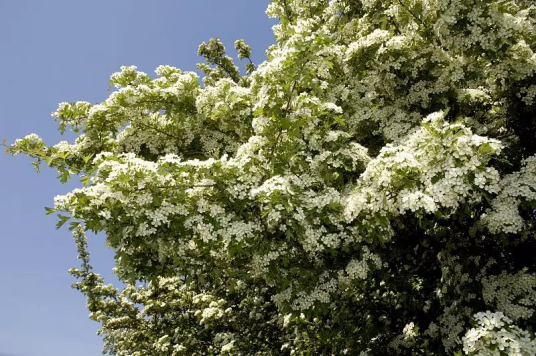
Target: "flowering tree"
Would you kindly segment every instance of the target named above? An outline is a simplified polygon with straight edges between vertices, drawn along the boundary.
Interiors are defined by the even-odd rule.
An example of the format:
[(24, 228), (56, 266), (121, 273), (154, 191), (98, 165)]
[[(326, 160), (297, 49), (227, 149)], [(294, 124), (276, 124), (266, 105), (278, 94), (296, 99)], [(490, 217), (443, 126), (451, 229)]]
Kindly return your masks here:
[[(272, 0), (266, 13), (280, 20), (273, 30), (277, 43), (267, 50), (267, 60), (256, 67), (250, 60), (250, 47), (241, 39), (235, 43), (239, 58), (248, 60), (242, 73), (217, 38), (200, 45), (202, 85), (197, 74), (168, 66), (157, 67), (155, 79), (129, 65), (111, 76), (111, 84), (117, 88), (103, 103), (61, 103), (54, 114), (62, 133), (68, 129), (79, 135), (74, 143), (61, 142), (49, 147), (34, 134), (18, 140), (6, 149), (13, 154), (23, 153), (58, 170), (62, 182), (77, 174), (84, 186), (56, 199), (49, 213), (59, 213), (59, 225), (69, 222), (83, 266), (69, 270), (80, 281), (74, 286), (86, 295), (91, 319), (101, 322), (106, 352), (116, 355), (306, 355), (333, 354), (365, 355), (406, 354), (535, 355), (536, 297), (535, 224), (536, 190), (536, 8), (531, 0)], [(116, 272), (125, 289), (107, 285), (92, 269), (86, 247), (84, 231), (105, 232), (108, 244), (115, 252)]]

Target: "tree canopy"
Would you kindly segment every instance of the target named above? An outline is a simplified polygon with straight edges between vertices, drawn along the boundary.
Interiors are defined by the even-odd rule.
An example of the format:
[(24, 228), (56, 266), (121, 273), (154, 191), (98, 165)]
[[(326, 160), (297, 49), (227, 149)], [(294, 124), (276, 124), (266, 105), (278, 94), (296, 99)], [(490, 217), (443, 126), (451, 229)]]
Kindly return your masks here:
[[(78, 135), (75, 141), (46, 145), (35, 133), (18, 140), (6, 149), (13, 154), (25, 154), (56, 169), (62, 182), (78, 176), (84, 186), (56, 199), (47, 213), (58, 213), (60, 226), (68, 222), (76, 241), (82, 265), (69, 271), (79, 280), (74, 286), (86, 295), (90, 318), (100, 323), (105, 352), (115, 355), (386, 355), (536, 355), (536, 341), (532, 328), (536, 326), (536, 102), (536, 7), (531, 0), (271, 0), (266, 13), (280, 20), (273, 28), (276, 43), (266, 50), (267, 60), (257, 65), (250, 60), (251, 48), (241, 39), (234, 44), (246, 70), (241, 70), (217, 38), (200, 45), (198, 53), (206, 60), (198, 66), (203, 76), (170, 66), (158, 66), (155, 78), (128, 65), (109, 78), (115, 90), (99, 105), (86, 102), (62, 103), (53, 114), (62, 133), (69, 129)], [(91, 268), (84, 231), (104, 232), (108, 246), (115, 251), (116, 273), (125, 288), (108, 285)]]

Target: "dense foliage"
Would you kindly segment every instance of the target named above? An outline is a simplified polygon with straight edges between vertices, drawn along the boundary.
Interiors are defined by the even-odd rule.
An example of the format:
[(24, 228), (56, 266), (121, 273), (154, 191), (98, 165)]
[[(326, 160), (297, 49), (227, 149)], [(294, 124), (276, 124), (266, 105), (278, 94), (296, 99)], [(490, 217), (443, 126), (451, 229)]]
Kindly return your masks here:
[[(246, 71), (240, 71), (219, 40), (213, 39), (198, 48), (206, 63), (197, 65), (204, 77), (169, 66), (158, 66), (155, 79), (129, 65), (112, 75), (110, 82), (116, 89), (99, 105), (86, 102), (61, 103), (54, 114), (61, 132), (72, 129), (78, 136), (74, 143), (61, 142), (48, 147), (35, 133), (17, 141), (7, 149), (13, 154), (24, 153), (57, 169), (62, 182), (77, 174), (85, 186), (57, 198), (49, 213), (59, 212), (60, 226), (69, 220), (83, 265), (70, 271), (80, 281), (74, 286), (86, 295), (91, 318), (101, 323), (106, 352), (115, 355), (370, 355), (403, 354), (536, 355), (536, 264), (535, 232), (536, 186), (536, 6), (529, 0), (272, 0), (266, 13), (280, 20), (273, 30), (277, 43), (267, 50), (267, 60), (256, 67), (250, 60), (250, 48), (242, 39), (234, 43), (240, 58), (247, 60)], [(92, 271), (86, 247), (84, 231), (105, 232), (108, 244), (115, 252), (116, 274), (126, 286), (120, 291)]]

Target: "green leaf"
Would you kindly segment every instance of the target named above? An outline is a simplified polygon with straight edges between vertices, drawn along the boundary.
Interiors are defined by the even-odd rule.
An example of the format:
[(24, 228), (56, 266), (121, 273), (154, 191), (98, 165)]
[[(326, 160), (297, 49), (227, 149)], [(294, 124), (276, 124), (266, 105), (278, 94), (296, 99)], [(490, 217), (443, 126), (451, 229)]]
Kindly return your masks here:
[(41, 158), (46, 162), (46, 163), (49, 167), (51, 166), (54, 159), (55, 159), (54, 157), (46, 156)]
[(488, 143), (483, 143), (479, 148), (479, 152), (483, 153), (484, 154), (488, 154), (493, 152), (493, 150), (490, 144)]
[(342, 119), (342, 116), (335, 116), (334, 119), (335, 122), (342, 126), (346, 126), (346, 122)]
[(86, 163), (86, 165), (93, 156), (93, 154), (90, 154), (90, 155), (83, 157), (84, 164), (85, 163)]
[(66, 183), (71, 177), (71, 173), (69, 170), (62, 168), (58, 169), (59, 175), (57, 176), (61, 183)]
[(90, 176), (88, 175), (85, 176), (80, 179), (80, 182), (84, 185), (82, 186), (87, 187), (89, 184), (90, 180)]
[(387, 21), (387, 17), (385, 16), (383, 16), (380, 23), (380, 29), (384, 30), (386, 29)]
[(79, 227), (80, 225), (80, 223), (76, 222), (71, 222), (69, 223), (70, 227), (69, 225), (69, 230), (72, 231)]
[(38, 174), (40, 173), (40, 161), (35, 161), (30, 163), (32, 164), (32, 165), (35, 169)]
[(290, 119), (286, 117), (282, 117), (280, 120), (281, 126), (283, 129), (289, 129), (291, 125), (291, 123)]
[(62, 227), (70, 218), (69, 216), (61, 215), (63, 214), (59, 214), (57, 215), (60, 220), (56, 225), (57, 230), (58, 229)]
[(48, 207), (45, 207), (46, 215), (49, 215), (57, 211), (57, 209)]

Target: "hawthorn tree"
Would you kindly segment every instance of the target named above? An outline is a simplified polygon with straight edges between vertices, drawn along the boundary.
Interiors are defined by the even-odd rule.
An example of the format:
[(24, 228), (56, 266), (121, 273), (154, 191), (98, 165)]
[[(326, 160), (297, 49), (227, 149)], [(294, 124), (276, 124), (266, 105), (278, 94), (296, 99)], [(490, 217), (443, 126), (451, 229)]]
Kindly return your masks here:
[[(90, 318), (101, 323), (105, 351), (113, 355), (370, 355), (403, 354), (535, 355), (536, 297), (535, 227), (536, 189), (536, 7), (531, 0), (272, 0), (266, 13), (280, 21), (273, 29), (277, 43), (267, 49), (267, 60), (256, 67), (250, 60), (250, 48), (242, 39), (234, 42), (239, 58), (248, 60), (242, 73), (217, 38), (199, 46), (201, 76), (169, 66), (158, 66), (155, 79), (129, 65), (111, 76), (110, 82), (116, 89), (99, 105), (86, 102), (61, 103), (54, 114), (61, 132), (72, 130), (78, 135), (74, 143), (61, 142), (49, 147), (35, 133), (14, 142), (7, 150), (13, 154), (23, 153), (58, 170), (62, 182), (77, 174), (84, 186), (56, 199), (49, 213), (59, 213), (59, 226), (68, 221), (77, 243), (81, 267), (69, 270), (78, 280), (74, 287), (86, 295)], [(115, 251), (116, 271), (125, 288), (108, 285), (91, 269), (84, 231), (104, 232), (109, 246)]]

